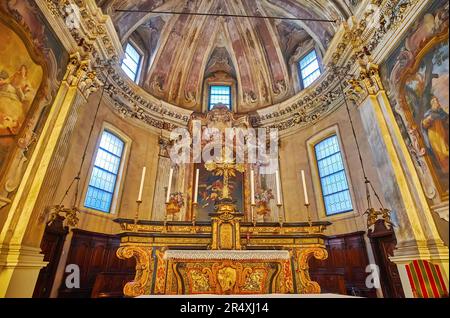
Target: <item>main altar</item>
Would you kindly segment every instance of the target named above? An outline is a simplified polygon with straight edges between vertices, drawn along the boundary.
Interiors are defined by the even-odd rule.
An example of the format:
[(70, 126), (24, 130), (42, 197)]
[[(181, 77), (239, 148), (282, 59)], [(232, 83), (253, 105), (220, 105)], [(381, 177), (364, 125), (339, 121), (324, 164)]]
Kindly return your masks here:
[[(193, 115), (189, 131), (194, 137), (188, 141), (173, 137), (160, 143), (170, 145), (166, 153), (178, 147), (176, 154), (189, 159), (182, 162), (171, 153), (168, 182), (163, 195), (165, 201), (163, 205), (154, 204), (155, 213), (150, 220), (139, 219), (139, 206), (142, 201), (141, 192), (137, 201), (137, 210), (135, 219), (115, 219), (121, 227), (121, 243), (116, 255), (121, 259), (135, 258), (136, 262), (135, 279), (124, 286), (124, 295), (131, 297), (146, 295), (181, 295), (224, 294), (235, 295), (258, 294), (309, 294), (320, 293), (320, 286), (309, 277), (309, 260), (313, 257), (322, 261), (328, 257), (326, 248), (324, 231), (330, 223), (312, 221), (310, 217), (302, 222), (287, 222), (284, 213), (279, 175), (277, 154), (265, 152), (255, 160), (241, 160), (240, 154), (251, 159), (251, 147), (242, 151), (238, 147), (252, 143), (250, 134), (239, 140), (238, 134), (231, 134), (231, 146), (223, 146), (219, 141), (227, 139), (230, 131), (252, 128), (248, 115), (238, 116), (222, 105), (218, 105), (206, 114)], [(181, 150), (194, 149), (196, 128), (201, 133), (197, 141), (199, 146), (211, 147), (202, 155), (217, 152), (213, 157), (203, 156), (203, 160), (196, 160), (195, 155), (187, 155)], [(309, 208), (305, 183), (303, 178), (305, 209)], [(269, 147), (269, 139), (258, 139), (263, 141), (263, 148)], [(144, 167), (141, 190), (144, 183), (145, 171)], [(178, 181), (173, 185), (174, 177)]]

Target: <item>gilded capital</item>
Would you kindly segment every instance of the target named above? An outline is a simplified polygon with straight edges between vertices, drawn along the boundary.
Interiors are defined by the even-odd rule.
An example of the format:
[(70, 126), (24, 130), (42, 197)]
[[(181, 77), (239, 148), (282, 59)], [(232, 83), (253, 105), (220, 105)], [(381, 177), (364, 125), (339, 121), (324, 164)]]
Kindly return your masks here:
[(86, 99), (100, 87), (101, 83), (97, 77), (97, 73), (92, 69), (90, 59), (82, 58), (79, 52), (70, 55), (70, 61), (68, 65), (64, 81), (65, 80), (69, 86), (77, 87)]

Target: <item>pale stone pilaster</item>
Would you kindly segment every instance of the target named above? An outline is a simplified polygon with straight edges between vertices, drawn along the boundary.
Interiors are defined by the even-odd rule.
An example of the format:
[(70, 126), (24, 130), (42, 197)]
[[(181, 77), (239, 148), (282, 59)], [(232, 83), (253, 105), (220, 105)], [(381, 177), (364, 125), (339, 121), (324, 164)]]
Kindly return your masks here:
[(374, 157), (380, 179), (385, 200), (393, 212), (393, 220), (396, 225), (394, 228), (398, 243), (394, 255), (391, 259), (398, 267), (406, 297), (413, 297), (412, 291), (405, 267), (414, 260), (425, 260), (439, 265), (444, 276), (447, 286), (449, 274), (448, 250), (444, 245), (439, 235), (419, 179), (395, 119), (388, 99), (384, 90), (380, 89), (369, 94), (359, 107), (362, 120)]
[[(39, 247), (46, 222), (40, 222), (32, 217), (39, 200), (40, 193), (43, 188), (45, 178), (54, 161), (60, 143), (64, 141), (63, 137), (67, 123), (72, 120), (71, 116), (74, 105), (79, 105), (81, 96), (85, 99), (99, 87), (93, 72), (90, 71), (89, 60), (82, 60), (78, 54), (73, 54), (70, 60), (65, 77), (58, 92), (34, 151), (15, 195), (12, 199), (6, 222), (0, 233), (0, 297), (31, 297), (41, 268), (46, 265)], [(30, 232), (40, 234), (32, 237), (28, 237)], [(41, 227), (42, 231), (37, 231), (35, 227)]]

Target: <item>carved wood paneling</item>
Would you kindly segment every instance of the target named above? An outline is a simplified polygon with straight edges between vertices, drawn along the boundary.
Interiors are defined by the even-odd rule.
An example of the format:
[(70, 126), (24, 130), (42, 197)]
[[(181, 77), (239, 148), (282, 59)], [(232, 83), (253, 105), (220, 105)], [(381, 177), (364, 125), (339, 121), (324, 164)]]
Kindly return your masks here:
[[(119, 238), (113, 235), (102, 234), (79, 230), (73, 230), (73, 236), (66, 264), (77, 264), (80, 268), (80, 289), (67, 289), (64, 284), (67, 273), (63, 278), (58, 297), (65, 298), (90, 298), (92, 293), (97, 298), (102, 291), (105, 291), (106, 286), (117, 286), (121, 284), (119, 281), (125, 280), (124, 276), (130, 274), (133, 278), (135, 270), (135, 264), (134, 260), (119, 260), (116, 255), (119, 244)], [(117, 290), (108, 290), (113, 296), (117, 296)], [(98, 276), (102, 276), (97, 283), (95, 291), (93, 288)], [(124, 289), (122, 284), (120, 290)]]
[(368, 274), (364, 271), (369, 262), (364, 236), (364, 232), (357, 232), (348, 234), (336, 236), (331, 236), (326, 240), (326, 244), (329, 256), (327, 260), (321, 261), (314, 259), (310, 260), (310, 274), (312, 279), (318, 282), (320, 286), (325, 286), (324, 291), (333, 292), (344, 291), (342, 288), (342, 275), (345, 284), (345, 293), (349, 295), (355, 294), (359, 296), (368, 297), (377, 297), (375, 289), (368, 289), (364, 283)]
[(35, 288), (33, 295), (33, 298), (48, 298), (50, 295), (55, 276), (65, 240), (68, 230), (67, 228), (64, 228), (62, 224), (63, 218), (59, 218), (53, 222), (51, 226), (46, 227), (40, 247), (44, 256), (44, 261), (49, 263), (47, 266), (41, 269)]

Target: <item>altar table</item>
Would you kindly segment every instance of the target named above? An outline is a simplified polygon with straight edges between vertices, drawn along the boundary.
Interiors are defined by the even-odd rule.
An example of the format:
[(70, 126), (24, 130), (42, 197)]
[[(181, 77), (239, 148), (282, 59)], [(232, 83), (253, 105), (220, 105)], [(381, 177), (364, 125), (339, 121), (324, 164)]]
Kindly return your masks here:
[[(308, 262), (312, 257), (322, 260), (327, 258), (323, 231), (329, 223), (325, 222), (301, 223), (284, 223), (282, 227), (276, 223), (254, 224), (242, 221), (239, 228), (240, 249), (211, 249), (214, 240), (214, 225), (209, 222), (199, 222), (194, 225), (190, 222), (164, 222), (121, 219), (116, 219), (122, 228), (120, 249), (116, 252), (120, 259), (136, 258), (136, 275), (134, 280), (124, 286), (124, 295), (131, 297), (146, 295), (177, 295), (237, 294), (241, 295), (258, 294), (311, 294), (320, 293), (320, 286), (310, 279)], [(217, 246), (221, 245), (219, 237)]]
[(169, 250), (164, 253), (163, 259), (167, 264), (167, 276), (157, 274), (156, 284), (164, 285), (166, 280), (165, 294), (244, 294), (292, 293), (294, 293), (292, 270), (290, 266), (290, 258), (288, 250), (177, 250)]

